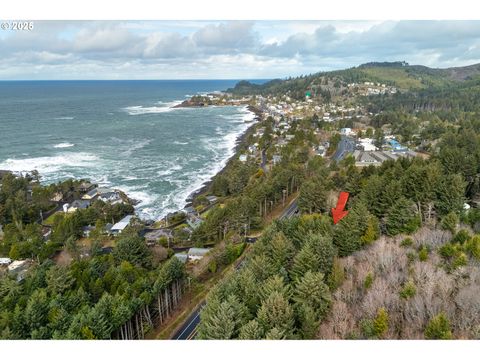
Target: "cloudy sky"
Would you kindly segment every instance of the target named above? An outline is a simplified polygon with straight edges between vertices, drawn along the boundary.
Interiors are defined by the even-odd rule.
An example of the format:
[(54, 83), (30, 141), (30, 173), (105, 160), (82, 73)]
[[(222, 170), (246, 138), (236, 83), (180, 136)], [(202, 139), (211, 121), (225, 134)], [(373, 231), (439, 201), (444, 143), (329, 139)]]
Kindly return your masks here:
[(371, 61), (389, 61), (404, 60), (412, 64), (420, 64), (435, 67), (463, 66), (480, 62), (480, 21), (122, 21), (35, 21), (33, 31), (18, 31), (0, 30), (0, 79), (178, 79), (242, 79), (286, 77), (354, 66)]

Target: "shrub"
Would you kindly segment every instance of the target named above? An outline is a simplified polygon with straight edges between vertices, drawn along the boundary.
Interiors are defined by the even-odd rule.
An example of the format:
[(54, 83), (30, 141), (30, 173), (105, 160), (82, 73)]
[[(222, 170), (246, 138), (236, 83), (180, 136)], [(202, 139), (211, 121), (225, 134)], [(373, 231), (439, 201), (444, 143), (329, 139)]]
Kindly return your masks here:
[(406, 299), (408, 299), (416, 295), (416, 288), (414, 283), (411, 280), (404, 284), (399, 294), (401, 298)]
[(376, 337), (382, 338), (384, 336), (388, 329), (389, 323), (389, 318), (388, 313), (385, 308), (381, 307), (377, 312), (377, 315), (374, 320), (373, 323), (373, 327)]
[(456, 228), (459, 221), (458, 215), (456, 213), (452, 212), (443, 217), (441, 221), (441, 227), (443, 230), (447, 230), (451, 232), (452, 234), (455, 233)]
[(464, 229), (462, 229), (453, 237), (452, 242), (456, 243), (463, 244), (468, 240), (469, 240), (471, 236), (470, 235), (468, 231)]
[(400, 246), (405, 247), (411, 247), (413, 244), (413, 239), (411, 237), (407, 237), (405, 238), (404, 238), (400, 244)]
[(363, 283), (365, 289), (369, 289), (372, 286), (374, 278), (373, 277), (372, 273), (368, 273), (364, 281), (364, 285)]
[(445, 340), (452, 339), (452, 335), (449, 321), (447, 317), (444, 313), (440, 313), (431, 319), (427, 325), (425, 329), (424, 334), (426, 339), (438, 339)]
[(217, 271), (217, 262), (214, 260), (213, 260), (209, 263), (208, 268), (209, 272), (214, 273)]
[(469, 255), (476, 259), (476, 260), (480, 260), (480, 236), (476, 235), (469, 239), (465, 244), (465, 249)]
[(427, 260), (428, 258), (428, 250), (427, 248), (423, 246), (419, 251), (418, 254), (419, 260), (423, 262)]
[(333, 261), (332, 271), (328, 278), (327, 282), (329, 286), (332, 290), (336, 289), (341, 286), (341, 285), (345, 279), (345, 273), (344, 268), (341, 263), (339, 259), (335, 257)]

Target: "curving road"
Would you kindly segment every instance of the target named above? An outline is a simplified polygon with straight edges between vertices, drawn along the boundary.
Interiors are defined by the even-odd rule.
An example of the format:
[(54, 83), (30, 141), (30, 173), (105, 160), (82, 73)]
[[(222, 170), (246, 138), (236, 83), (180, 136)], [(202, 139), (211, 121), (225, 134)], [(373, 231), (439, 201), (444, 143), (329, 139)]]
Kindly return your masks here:
[(355, 149), (355, 141), (354, 139), (347, 136), (342, 135), (341, 140), (338, 145), (335, 153), (332, 157), (332, 160), (339, 161), (343, 159), (348, 153), (353, 153)]
[[(190, 315), (185, 321), (181, 327), (177, 331), (172, 338), (174, 340), (190, 340), (195, 339), (200, 321), (200, 313), (206, 303), (204, 300)], [(298, 214), (297, 199), (294, 199), (287, 207), (282, 213), (279, 217), (279, 219), (283, 219), (290, 218)], [(239, 263), (235, 265), (235, 271), (240, 270), (243, 266), (245, 262), (245, 257)]]

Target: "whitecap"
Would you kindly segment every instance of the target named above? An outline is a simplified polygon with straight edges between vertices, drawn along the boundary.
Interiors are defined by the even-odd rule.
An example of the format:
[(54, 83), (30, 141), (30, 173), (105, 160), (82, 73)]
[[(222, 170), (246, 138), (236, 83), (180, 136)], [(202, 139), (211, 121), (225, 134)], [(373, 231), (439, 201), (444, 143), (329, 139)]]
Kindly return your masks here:
[(63, 153), (58, 155), (41, 157), (18, 159), (10, 158), (0, 163), (0, 168), (16, 172), (30, 172), (34, 170), (38, 170), (42, 176), (57, 172), (67, 167), (94, 167), (98, 165), (98, 157), (92, 154), (86, 153)]
[(72, 120), (76, 117), (70, 116), (64, 116), (60, 117), (55, 117), (54, 120)]
[(60, 143), (53, 146), (55, 148), (67, 148), (75, 146), (75, 144), (70, 143), (66, 142), (68, 143)]
[(122, 109), (130, 115), (137, 115), (150, 114), (163, 113), (170, 112), (179, 108), (173, 107), (181, 103), (181, 101), (163, 102), (160, 101), (157, 103), (165, 106), (152, 106), (148, 107), (140, 106), (130, 106)]

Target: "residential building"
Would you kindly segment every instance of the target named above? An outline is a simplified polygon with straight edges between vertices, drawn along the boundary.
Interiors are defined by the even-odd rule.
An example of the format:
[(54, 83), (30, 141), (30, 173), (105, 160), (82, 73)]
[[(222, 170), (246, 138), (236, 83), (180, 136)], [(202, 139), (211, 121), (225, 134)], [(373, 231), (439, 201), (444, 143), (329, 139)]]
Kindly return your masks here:
[(130, 223), (131, 219), (132, 221), (133, 215), (128, 215), (126, 216), (118, 222), (112, 226), (110, 232), (115, 235), (119, 234), (123, 231), (130, 225)]
[(190, 248), (188, 251), (188, 260), (191, 261), (197, 261), (202, 259), (211, 249), (201, 248)]

